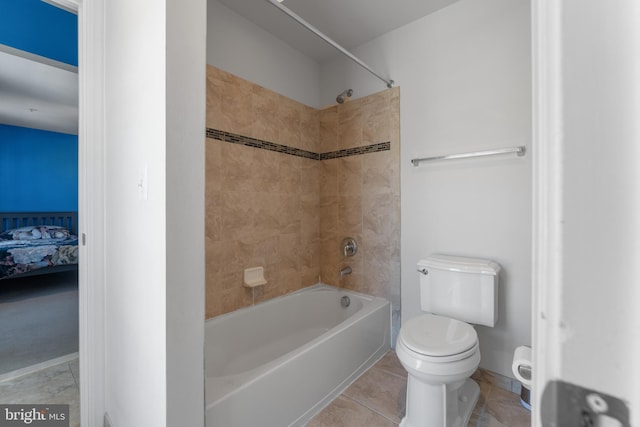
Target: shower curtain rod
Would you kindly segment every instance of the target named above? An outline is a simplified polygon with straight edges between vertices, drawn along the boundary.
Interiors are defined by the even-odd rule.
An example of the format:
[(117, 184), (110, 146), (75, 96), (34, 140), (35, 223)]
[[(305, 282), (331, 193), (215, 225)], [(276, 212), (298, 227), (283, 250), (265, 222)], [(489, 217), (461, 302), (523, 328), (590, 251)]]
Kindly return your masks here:
[(353, 61), (385, 83), (388, 88), (393, 88), (394, 81), (384, 77), (375, 71), (369, 66), (350, 52), (333, 40), (324, 34), (290, 9), (283, 5), (277, 0), (266, 0), (271, 4), (309, 30)]

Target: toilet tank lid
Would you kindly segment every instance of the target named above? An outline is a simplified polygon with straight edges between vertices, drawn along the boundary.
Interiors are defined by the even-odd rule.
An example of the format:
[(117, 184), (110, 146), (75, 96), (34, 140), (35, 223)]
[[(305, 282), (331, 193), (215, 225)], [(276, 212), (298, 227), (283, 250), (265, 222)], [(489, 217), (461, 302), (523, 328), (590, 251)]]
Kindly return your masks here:
[(434, 254), (419, 261), (418, 266), (419, 269), (426, 268), (433, 268), (441, 270), (480, 274), (497, 275), (500, 270), (500, 265), (493, 261), (484, 259), (438, 254)]

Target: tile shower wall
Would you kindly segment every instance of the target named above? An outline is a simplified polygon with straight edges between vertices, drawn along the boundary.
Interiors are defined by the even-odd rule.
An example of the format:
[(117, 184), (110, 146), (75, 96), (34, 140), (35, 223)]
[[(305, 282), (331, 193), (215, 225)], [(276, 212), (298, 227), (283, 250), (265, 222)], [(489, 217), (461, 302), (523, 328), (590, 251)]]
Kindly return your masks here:
[[(319, 281), (397, 300), (399, 305), (399, 184), (398, 171), (399, 143), (398, 88), (322, 110), (316, 110), (208, 65), (207, 74), (207, 129), (206, 150), (206, 314), (208, 318), (312, 285)], [(339, 281), (338, 272), (344, 262), (338, 245), (346, 232), (360, 242), (359, 254), (349, 261), (354, 273)], [(243, 269), (264, 265), (267, 285), (250, 290), (242, 286)], [(366, 150), (335, 151), (373, 145), (363, 154)]]
[[(320, 163), (314, 160), (206, 138), (206, 314), (208, 318), (317, 283), (319, 268), (319, 189)], [(315, 152), (319, 130), (318, 114), (315, 110), (208, 65), (207, 76), (207, 127)], [(267, 285), (253, 291), (242, 286), (244, 268), (264, 266)]]
[[(321, 279), (325, 283), (391, 299), (394, 312), (399, 313), (400, 305), (400, 194), (399, 163), (400, 150), (399, 115), (399, 87), (329, 108), (320, 111), (320, 152), (329, 152), (390, 141), (390, 150), (362, 155), (323, 160), (320, 188)], [(340, 247), (341, 240), (347, 236), (355, 238), (359, 246), (357, 254), (352, 257), (343, 257)], [(340, 268), (350, 266), (354, 272), (341, 278), (339, 274)]]

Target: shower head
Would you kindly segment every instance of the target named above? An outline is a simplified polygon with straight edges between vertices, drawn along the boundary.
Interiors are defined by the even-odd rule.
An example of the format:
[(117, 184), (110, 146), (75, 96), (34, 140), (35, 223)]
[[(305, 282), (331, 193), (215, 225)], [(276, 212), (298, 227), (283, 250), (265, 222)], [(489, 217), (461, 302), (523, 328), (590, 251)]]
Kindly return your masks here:
[(353, 94), (353, 89), (348, 89), (340, 93), (336, 98), (336, 102), (340, 104), (343, 104), (345, 100), (345, 96), (347, 97), (351, 97)]

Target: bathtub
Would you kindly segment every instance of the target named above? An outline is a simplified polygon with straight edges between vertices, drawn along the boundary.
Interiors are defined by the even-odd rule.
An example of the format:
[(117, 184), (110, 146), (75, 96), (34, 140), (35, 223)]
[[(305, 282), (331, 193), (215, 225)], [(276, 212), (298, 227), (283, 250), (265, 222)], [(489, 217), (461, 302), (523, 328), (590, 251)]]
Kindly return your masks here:
[(205, 325), (206, 427), (243, 427), (252, 426), (271, 427), (302, 426), (390, 349), (390, 303), (386, 300), (321, 284), (208, 320)]

